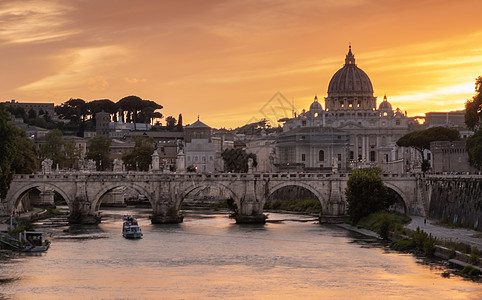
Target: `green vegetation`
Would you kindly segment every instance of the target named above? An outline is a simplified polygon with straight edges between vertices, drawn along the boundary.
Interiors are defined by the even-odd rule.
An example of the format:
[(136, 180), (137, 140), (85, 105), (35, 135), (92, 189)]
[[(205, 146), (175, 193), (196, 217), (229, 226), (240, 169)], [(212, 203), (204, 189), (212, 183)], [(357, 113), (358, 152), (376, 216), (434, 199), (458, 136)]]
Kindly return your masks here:
[(96, 166), (97, 170), (103, 171), (111, 168), (112, 162), (110, 155), (109, 148), (112, 142), (111, 139), (103, 135), (97, 135), (89, 140), (88, 145), (88, 151), (86, 155), (86, 159), (92, 159), (96, 162)]
[(482, 120), (482, 76), (479, 76), (476, 80), (475, 85), (475, 89), (476, 93), (471, 100), (468, 100), (465, 104), (466, 111), (465, 116), (465, 122), (467, 126), (471, 129), (475, 131), (475, 134), (467, 138), (466, 147), (469, 157), (469, 163), (473, 166), (478, 169), (482, 169), (482, 126), (481, 128)]
[(37, 168), (36, 153), (34, 145), (25, 132), (12, 126), (7, 123), (10, 118), (9, 113), (6, 111), (5, 104), (0, 104), (0, 200), (5, 198), (13, 178), (14, 173), (33, 173)]
[(361, 219), (356, 225), (360, 228), (364, 228), (378, 233), (384, 239), (388, 239), (389, 235), (389, 232), (399, 232), (403, 229), (403, 225), (410, 223), (411, 219), (407, 215), (397, 212), (391, 211), (389, 212), (383, 211), (381, 212), (373, 213)]
[(414, 251), (420, 253), (422, 253), (427, 256), (432, 256), (435, 251), (436, 238), (417, 227), (416, 231), (410, 231), (409, 235), (397, 240), (393, 241), (390, 245), (391, 248), (398, 251)]
[(33, 231), (34, 229), (30, 221), (25, 219), (17, 219), (17, 227), (14, 229), (9, 231), (10, 234), (16, 234), (20, 232), (27, 231)]
[(225, 149), (221, 155), (223, 159), (224, 163), (224, 167), (225, 171), (236, 173), (246, 173), (248, 170), (248, 161), (250, 157), (253, 161), (253, 167), (257, 167), (257, 158), (256, 154), (252, 153), (248, 153), (242, 149)]
[(152, 155), (154, 151), (154, 141), (152, 138), (136, 137), (135, 140), (135, 144), (134, 149), (130, 152), (123, 155), (122, 159), (125, 164), (127, 169), (130, 170), (148, 171), (150, 165), (152, 161)]
[(406, 252), (413, 251), (411, 250), (415, 249), (416, 245), (414, 241), (410, 239), (400, 239), (394, 241), (390, 244), (390, 248), (397, 251)]
[(210, 209), (218, 210), (221, 209), (227, 209), (228, 207), (228, 206), (227, 202), (218, 202), (214, 203), (211, 203), (209, 206)]
[(427, 171), (430, 166), (427, 160), (425, 160), (424, 153), (426, 149), (430, 150), (430, 143), (434, 141), (454, 141), (459, 139), (459, 132), (455, 129), (451, 129), (444, 127), (433, 127), (428, 129), (415, 131), (409, 133), (401, 137), (396, 143), (399, 146), (407, 147), (411, 147), (419, 151), (423, 158), (422, 171)]
[(383, 211), (388, 209), (395, 199), (393, 198), (384, 184), (380, 176), (381, 170), (378, 168), (367, 168), (354, 170), (347, 183), (347, 188), (345, 193), (348, 204), (348, 214), (353, 225), (355, 225), (363, 218), (374, 212)]
[(47, 211), (49, 215), (62, 215), (65, 214), (60, 211), (56, 209), (51, 208), (47, 208)]
[(266, 202), (264, 209), (280, 210), (297, 212), (314, 213), (318, 214), (323, 210), (319, 201), (314, 199), (304, 199), (294, 198), (289, 200), (274, 200)]
[(482, 275), (479, 269), (472, 267), (474, 266), (467, 265), (459, 272), (454, 272), (458, 275), (465, 277), (477, 277), (481, 275)]

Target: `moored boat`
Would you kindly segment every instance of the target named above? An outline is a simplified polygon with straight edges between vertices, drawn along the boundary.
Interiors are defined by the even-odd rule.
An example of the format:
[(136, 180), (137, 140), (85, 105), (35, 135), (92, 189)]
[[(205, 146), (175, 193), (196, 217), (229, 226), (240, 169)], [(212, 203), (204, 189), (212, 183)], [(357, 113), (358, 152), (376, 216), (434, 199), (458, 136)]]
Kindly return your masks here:
[(44, 252), (48, 250), (50, 245), (50, 240), (43, 240), (43, 233), (34, 231), (24, 231), (19, 234), (18, 238), (11, 235), (7, 233), (0, 233), (0, 242), (5, 245), (14, 250), (24, 252)]
[(140, 227), (139, 226), (136, 218), (131, 215), (126, 215), (124, 216), (122, 233), (125, 238), (129, 238), (134, 239), (140, 238), (144, 235), (143, 234)]

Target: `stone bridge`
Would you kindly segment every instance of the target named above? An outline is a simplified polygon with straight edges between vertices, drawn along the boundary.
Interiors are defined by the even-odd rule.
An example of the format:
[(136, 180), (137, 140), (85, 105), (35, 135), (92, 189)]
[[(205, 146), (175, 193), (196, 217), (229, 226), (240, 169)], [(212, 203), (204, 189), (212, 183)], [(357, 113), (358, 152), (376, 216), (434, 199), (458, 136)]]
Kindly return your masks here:
[[(17, 207), (23, 196), (32, 190), (40, 191), (40, 204), (53, 206), (54, 192), (59, 193), (66, 201), (70, 211), (70, 222), (93, 223), (100, 221), (99, 210), (103, 196), (117, 188), (130, 188), (146, 196), (153, 208), (152, 223), (171, 223), (182, 222), (182, 215), (179, 211), (184, 199), (204, 189), (214, 187), (224, 196), (234, 200), (238, 208), (237, 223), (264, 223), (266, 218), (263, 212), (264, 205), (274, 192), (285, 187), (299, 187), (310, 191), (320, 201), (323, 215), (334, 216), (346, 215), (345, 191), (349, 174), (343, 173), (326, 174), (320, 173), (249, 173), (245, 174), (229, 173), (202, 174), (190, 173), (116, 172), (51, 172), (46, 174), (15, 175), (7, 196), (0, 204), (0, 214), (7, 215)], [(427, 190), (419, 177), (412, 174), (381, 174), (385, 185), (397, 193), (406, 213), (425, 215), (428, 208), (423, 191)]]

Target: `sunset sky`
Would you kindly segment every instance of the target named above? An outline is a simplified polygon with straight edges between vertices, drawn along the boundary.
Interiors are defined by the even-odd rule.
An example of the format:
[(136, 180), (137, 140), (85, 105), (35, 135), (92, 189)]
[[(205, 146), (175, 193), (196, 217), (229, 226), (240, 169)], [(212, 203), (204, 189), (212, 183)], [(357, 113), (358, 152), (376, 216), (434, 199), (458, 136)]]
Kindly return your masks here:
[(465, 101), (474, 94), (475, 77), (482, 75), (482, 1), (427, 1), (333, 0), (293, 1), (273, 0), (215, 1), (103, 0), (99, 1), (8, 0), (0, 2), (0, 101), (15, 99), (20, 102), (52, 102), (59, 104), (71, 98), (81, 98), (87, 101), (102, 99), (117, 101), (125, 96), (132, 95), (155, 101), (164, 106), (161, 112), (166, 116), (183, 114), (184, 124), (195, 122), (199, 113), (201, 120), (210, 126), (232, 128), (266, 117), (271, 120), (291, 115), (291, 103), (298, 112), (308, 108), (316, 94), (322, 101), (332, 75), (342, 66), (350, 43), (358, 66), (369, 75), (379, 102), (385, 93), (393, 107), (399, 107), (411, 117), (425, 112), (463, 109)]

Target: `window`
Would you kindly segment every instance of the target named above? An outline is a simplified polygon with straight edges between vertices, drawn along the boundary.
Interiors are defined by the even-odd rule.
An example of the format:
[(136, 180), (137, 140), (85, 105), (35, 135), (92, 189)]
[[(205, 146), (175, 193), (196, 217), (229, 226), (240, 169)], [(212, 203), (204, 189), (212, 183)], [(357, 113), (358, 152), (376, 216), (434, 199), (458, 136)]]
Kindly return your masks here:
[(304, 161), (306, 160), (306, 155), (305, 154), (301, 154), (301, 160)]
[(198, 156), (195, 156), (194, 158), (194, 162), (195, 160), (197, 163), (198, 159)]
[(319, 153), (319, 161), (324, 161), (325, 159), (324, 155), (324, 151), (322, 150), (320, 150)]
[(351, 150), (349, 154), (350, 160), (353, 160), (354, 158), (354, 152), (352, 151)]
[(302, 121), (302, 126), (306, 126), (306, 121)]
[(337, 157), (338, 161), (341, 161), (341, 154), (337, 154)]
[(370, 151), (370, 160), (371, 162), (375, 162), (376, 158), (376, 152), (374, 151)]
[(400, 125), (400, 119), (396, 119), (396, 125)]

